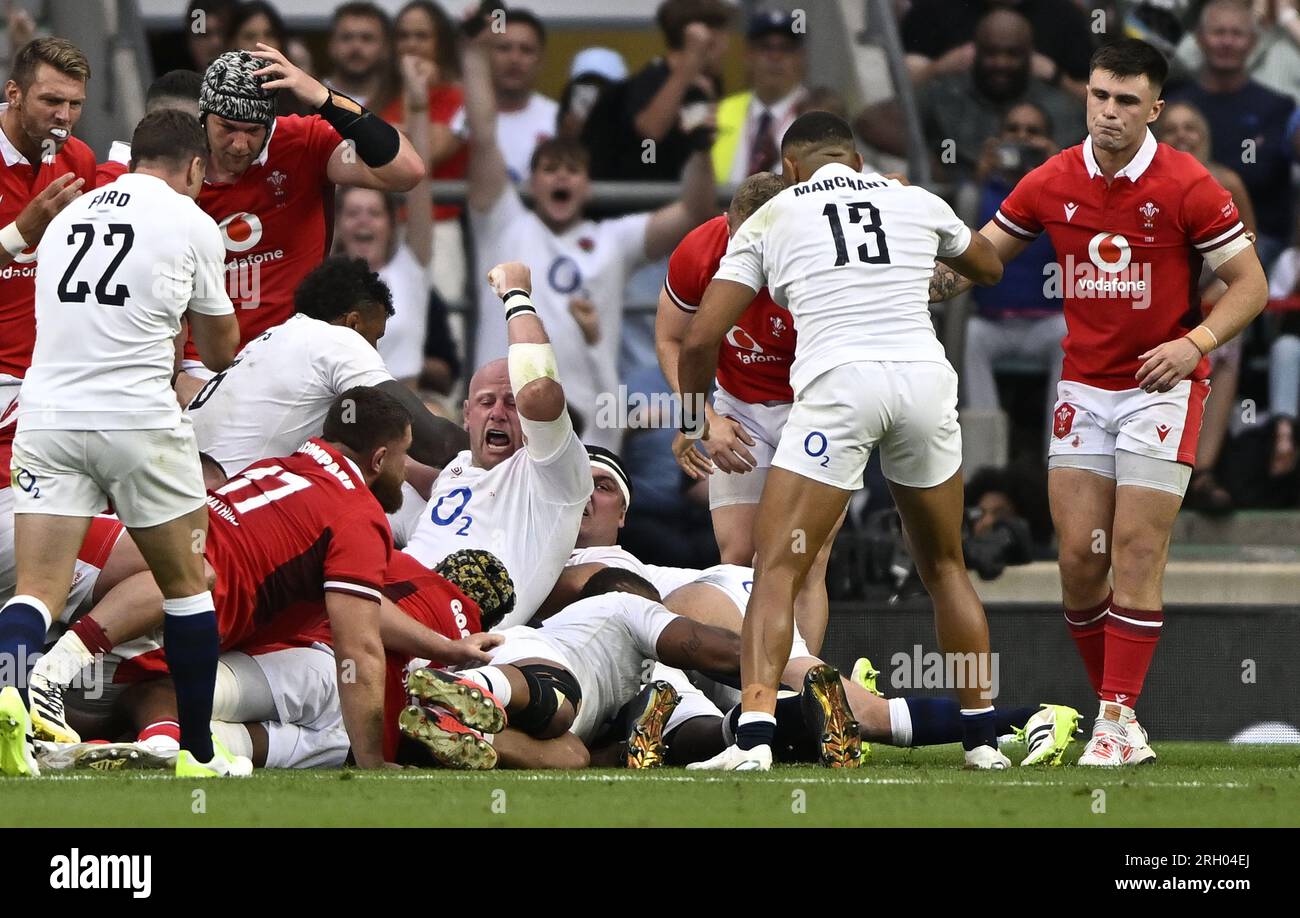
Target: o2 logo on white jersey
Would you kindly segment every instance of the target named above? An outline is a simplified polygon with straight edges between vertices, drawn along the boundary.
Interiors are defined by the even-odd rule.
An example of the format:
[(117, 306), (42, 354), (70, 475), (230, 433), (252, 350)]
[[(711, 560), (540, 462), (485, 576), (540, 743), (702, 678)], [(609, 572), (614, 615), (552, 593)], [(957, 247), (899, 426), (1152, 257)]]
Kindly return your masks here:
[[(464, 487), (459, 487), (441, 496), (430, 511), (430, 520), (438, 526), (448, 526), (460, 519), (462, 524), (455, 534), (466, 536), (473, 521), (473, 517), (463, 513), (472, 497), (472, 489)], [(443, 509), (444, 502), (453, 502), (460, 501), (453, 506), (449, 505), (447, 509)]]
[(238, 212), (225, 217), (218, 225), (227, 252), (245, 252), (257, 245), (261, 240), (263, 233), (263, 223), (257, 215), (249, 212)]
[(1125, 270), (1131, 262), (1132, 252), (1127, 239), (1122, 235), (1110, 233), (1098, 233), (1091, 238), (1088, 247), (1089, 258), (1103, 273), (1116, 274)]
[(581, 271), (576, 261), (568, 256), (561, 256), (551, 263), (547, 273), (548, 281), (553, 290), (561, 294), (570, 294), (576, 291), (581, 285), (583, 280)]

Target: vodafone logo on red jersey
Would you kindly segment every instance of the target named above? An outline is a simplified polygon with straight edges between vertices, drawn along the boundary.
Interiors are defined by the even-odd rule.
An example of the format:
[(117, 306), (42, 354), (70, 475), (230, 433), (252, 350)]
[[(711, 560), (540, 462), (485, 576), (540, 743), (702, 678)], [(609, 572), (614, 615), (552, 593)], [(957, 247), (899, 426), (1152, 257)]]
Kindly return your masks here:
[(261, 240), (263, 233), (263, 225), (261, 219), (255, 214), (247, 212), (238, 212), (225, 217), (218, 225), (226, 250), (233, 252), (244, 252), (256, 246)]
[(732, 326), (726, 337), (727, 343), (737, 350), (737, 357), (742, 364), (761, 363), (774, 363), (782, 360), (779, 355), (766, 353), (761, 345), (754, 339), (750, 333), (740, 326)]
[(1089, 260), (1103, 272), (1111, 274), (1119, 273), (1128, 268), (1132, 257), (1132, 251), (1126, 238), (1120, 234), (1102, 232), (1093, 236), (1088, 245)]

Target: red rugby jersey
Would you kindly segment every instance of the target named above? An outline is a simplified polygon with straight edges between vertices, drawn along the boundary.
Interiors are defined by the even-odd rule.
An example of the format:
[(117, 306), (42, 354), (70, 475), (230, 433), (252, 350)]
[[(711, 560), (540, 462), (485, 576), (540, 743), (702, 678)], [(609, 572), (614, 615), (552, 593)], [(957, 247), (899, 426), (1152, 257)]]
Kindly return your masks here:
[[(1151, 132), (1130, 163), (1108, 184), (1098, 168), (1090, 139), (1055, 156), (1023, 178), (1000, 207), (994, 218), (1004, 231), (1030, 241), (1046, 230), (1057, 253), (1057, 278), (1044, 278), (1050, 292), (1063, 297), (1067, 331), (1062, 378), (1109, 390), (1135, 389), (1140, 353), (1181, 336), (1202, 321), (1198, 284), (1203, 256), (1246, 232), (1230, 195), (1193, 156), (1156, 142)], [(1199, 381), (1209, 375), (1209, 361), (1204, 358), (1188, 378)]]
[[(84, 180), (83, 192), (95, 188), (96, 171), (95, 154), (85, 143), (75, 137), (69, 137), (51, 161), (33, 167), (0, 129), (0, 154), (3, 158), (3, 166), (0, 170), (0, 227), (12, 223), (29, 202), (55, 179), (69, 172)], [(34, 247), (20, 253), (9, 265), (0, 269), (0, 374), (22, 380), (30, 364), (35, 342), (35, 314), (34, 310), (36, 259)], [(9, 107), (4, 103), (0, 108), (0, 116)]]
[[(402, 612), (426, 627), (454, 641), (482, 630), (479, 607), (453, 584), (409, 555), (395, 550), (387, 570), (383, 592)], [(384, 756), (387, 761), (394, 760), (399, 739), (398, 716), (408, 700), (405, 684), (407, 667), (412, 658), (407, 655), (390, 652), (386, 654), (384, 730)]]
[(354, 465), (322, 440), (313, 437), (291, 456), (257, 461), (208, 496), (209, 529), (205, 552), (217, 575), (214, 597), (223, 650), (232, 648), (256, 633), (290, 638), (304, 632), (325, 617), (324, 594), (335, 590), (379, 602), (383, 573), (392, 554), (392, 536), (385, 514)]
[[(198, 205), (218, 223), (226, 249), (227, 288), (240, 326), (240, 347), (270, 328), (285, 321), (294, 313), (293, 293), (304, 276), (321, 263), (329, 251), (333, 225), (333, 185), (325, 175), (329, 159), (342, 140), (339, 134), (319, 116), (278, 116), (261, 153), (239, 179), (231, 183), (205, 183), (199, 197)], [(186, 358), (198, 359), (197, 351), (187, 343)]]
[[(792, 314), (774, 302), (765, 288), (760, 290), (739, 320), (729, 331), (720, 347), (717, 369), (717, 383), (731, 395), (745, 402), (793, 401), (793, 393), (788, 378), (794, 357), (796, 336)], [(716, 272), (728, 245), (727, 218), (722, 214), (690, 231), (670, 257), (665, 289), (674, 304), (690, 314), (697, 311), (705, 290)]]

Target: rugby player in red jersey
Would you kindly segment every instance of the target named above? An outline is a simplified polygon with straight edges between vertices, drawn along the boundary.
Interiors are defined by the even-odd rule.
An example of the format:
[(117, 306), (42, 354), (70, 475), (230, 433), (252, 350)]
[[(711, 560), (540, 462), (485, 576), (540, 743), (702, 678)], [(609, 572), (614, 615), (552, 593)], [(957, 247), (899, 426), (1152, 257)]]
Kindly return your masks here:
[[(359, 767), (376, 767), (382, 763), (383, 652), (380, 631), (380, 576), (392, 554), (392, 539), (384, 513), (399, 501), (406, 449), (410, 441), (409, 417), (402, 406), (376, 388), (359, 387), (342, 392), (329, 411), (321, 438), (310, 439), (293, 456), (258, 461), (209, 495), (209, 531), (204, 550), (216, 581), (214, 595), (222, 650), (259, 636), (264, 641), (297, 635), (328, 616), (339, 661), (349, 661), (349, 678), (339, 680), (344, 723)], [(57, 696), (71, 674), (114, 646), (156, 627), (161, 600), (155, 586), (143, 574), (124, 579), (91, 614), (82, 618), (40, 663), (32, 681), (44, 680), (48, 698)], [(61, 717), (62, 704), (38, 712), (37, 731), (76, 737)], [(163, 672), (164, 655), (156, 651), (131, 659), (128, 673)], [(482, 654), (466, 652), (458, 662), (482, 659)]]
[(23, 46), (14, 57), (10, 77), (5, 86), (5, 102), (0, 105), (0, 224), (0, 337), (0, 413), (14, 400), (31, 361), (35, 342), (35, 248), (50, 220), (80, 193), (81, 187), (94, 187), (95, 155), (86, 144), (71, 135), (82, 114), (90, 71), (86, 57), (73, 43), (53, 37), (36, 39)]
[[(1140, 40), (1126, 39), (1101, 47), (1092, 57), (1087, 96), (1087, 138), (1023, 177), (982, 232), (1007, 263), (1046, 230), (1061, 261), (1047, 283), (1063, 295), (1068, 332), (1049, 449), (1049, 499), (1059, 542), (1059, 561), (1066, 621), (1101, 705), (1093, 736), (1078, 763), (1097, 766), (1138, 764), (1156, 759), (1134, 713), (1162, 626), (1162, 583), (1172, 528), (1192, 471), (1209, 384), (1207, 354), (1239, 334), (1261, 311), (1267, 299), (1266, 277), (1229, 193), (1193, 157), (1157, 143), (1147, 126), (1160, 116), (1167, 63), (1156, 49)], [(1201, 314), (1197, 281), (1204, 261), (1228, 287), (1208, 319)], [(970, 285), (940, 265), (931, 284), (931, 301), (946, 299)]]
[[(766, 477), (794, 398), (789, 379), (796, 338), (793, 317), (763, 289), (728, 333), (720, 350), (714, 404), (706, 406), (711, 435), (696, 447), (679, 432), (672, 448), (682, 469), (697, 481), (709, 475), (709, 503), (722, 563), (749, 567), (754, 559), (753, 525)], [(678, 358), (686, 331), (727, 248), (731, 235), (755, 210), (786, 187), (778, 175), (757, 172), (739, 185), (728, 211), (689, 232), (670, 257), (668, 276), (660, 297), (655, 329), (656, 347), (664, 376), (676, 390)], [(826, 567), (838, 525), (821, 548), (795, 603), (797, 627), (814, 654), (821, 648), (827, 621)]]
[[(286, 636), (275, 620), (221, 656), (213, 709), (213, 732), (232, 754), (248, 756), (256, 767), (285, 768), (336, 767), (345, 763), (350, 747), (341, 712), (330, 624), (322, 619), (298, 633)], [(397, 762), (400, 741), (399, 716), (410, 702), (406, 676), (412, 659), (446, 665), (459, 657), (454, 643), (478, 634), (468, 645), (486, 650), (500, 642), (500, 636), (480, 634), (500, 620), (513, 604), (513, 586), (503, 565), (486, 551), (468, 548), (455, 553), (431, 570), (402, 552), (394, 552), (385, 573), (380, 627), (385, 651), (384, 718), (384, 759)], [(108, 769), (167, 767), (179, 752), (175, 692), (164, 671), (155, 672), (156, 653), (119, 663), (118, 673), (131, 684), (112, 701), (138, 731), (136, 742), (91, 744), (55, 753), (67, 766)], [(419, 681), (421, 702), (435, 720), (420, 739), (439, 764), (457, 768), (482, 740), (478, 730), (499, 731), (505, 724), (503, 706), (480, 686), (447, 673), (430, 671)], [(426, 764), (429, 757), (408, 746), (400, 759), (410, 764)]]
[[(293, 315), (293, 293), (300, 280), (328, 253), (333, 208), (332, 191), (337, 183), (393, 192), (408, 191), (423, 177), (424, 161), (401, 133), (348, 97), (332, 91), (287, 60), (279, 51), (260, 43), (257, 50), (225, 52), (204, 72), (199, 114), (205, 125), (211, 151), (199, 206), (219, 223), (227, 251), (227, 286), (240, 323), (240, 346)], [(284, 89), (317, 112), (307, 117), (275, 115), (275, 94)], [(199, 370), (197, 377), (178, 380), (178, 395), (187, 404), (208, 375)]]

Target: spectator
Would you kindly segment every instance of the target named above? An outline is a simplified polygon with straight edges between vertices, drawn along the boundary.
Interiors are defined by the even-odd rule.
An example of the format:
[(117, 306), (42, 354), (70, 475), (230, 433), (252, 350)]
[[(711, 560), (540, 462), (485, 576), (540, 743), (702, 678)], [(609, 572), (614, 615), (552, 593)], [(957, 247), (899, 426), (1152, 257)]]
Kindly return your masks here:
[(694, 151), (710, 149), (716, 129), (716, 103), (722, 92), (721, 71), (728, 47), (733, 8), (723, 0), (664, 0), (655, 15), (668, 49), (665, 57), (657, 58), (601, 98), (583, 136), (584, 142), (593, 154), (592, 177), (608, 179), (675, 180)]
[[(1232, 495), (1218, 481), (1215, 474), (1237, 398), (1243, 337), (1239, 336), (1210, 354), (1211, 372), (1209, 379), (1212, 394), (1206, 405), (1196, 459), (1196, 469), (1190, 480), (1184, 503), (1189, 508), (1213, 513), (1229, 511), (1232, 507)], [(1211, 136), (1208, 123), (1195, 107), (1186, 103), (1173, 103), (1167, 106), (1155, 126), (1158, 139), (1179, 150), (1195, 156), (1231, 195), (1248, 232), (1256, 232), (1255, 214), (1244, 184), (1237, 172), (1211, 159)], [(1227, 287), (1206, 266), (1202, 266), (1200, 290), (1203, 311), (1208, 312)]]
[[(1258, 30), (1258, 37), (1247, 64), (1251, 77), (1267, 88), (1291, 97), (1296, 103), (1300, 104), (1300, 6), (1300, 0), (1256, 0), (1254, 9)], [(1177, 48), (1176, 59), (1188, 72), (1195, 73), (1203, 67), (1204, 58), (1193, 30), (1184, 35)]]
[[(301, 41), (290, 36), (282, 18), (273, 5), (263, 0), (250, 0), (236, 6), (226, 30), (225, 50), (255, 50), (260, 42), (282, 52), (299, 67), (309, 74), (316, 71), (309, 51)], [(283, 93), (277, 96), (276, 115), (308, 115), (313, 113), (311, 107), (294, 98), (291, 94)]]
[(1246, 63), (1259, 35), (1250, 5), (1242, 0), (1212, 0), (1202, 10), (1196, 34), (1204, 62), (1194, 82), (1169, 94), (1169, 101), (1188, 101), (1204, 115), (1211, 130), (1213, 159), (1237, 169), (1249, 193), (1258, 223), (1257, 251), (1266, 271), (1286, 243), (1292, 227), (1291, 182), (1295, 102), (1251, 79)]
[(1269, 471), (1270, 477), (1279, 478), (1291, 474), (1297, 467), (1296, 420), (1300, 413), (1300, 311), (1295, 311), (1300, 305), (1300, 225), (1293, 245), (1278, 256), (1270, 276), (1270, 300), (1290, 300), (1290, 310), (1283, 314), (1281, 332), (1271, 346), (1269, 360), (1270, 412), (1274, 418), (1274, 442)]
[(748, 26), (746, 60), (751, 89), (728, 96), (720, 103), (717, 116), (718, 134), (712, 152), (716, 181), (737, 184), (750, 175), (762, 171), (780, 174), (782, 164), (778, 146), (785, 131), (806, 106), (808, 90), (804, 83), (806, 60), (803, 32), (797, 29), (795, 16), (782, 11), (772, 10), (757, 15)]
[[(977, 289), (973, 297), (978, 311), (967, 323), (963, 375), (967, 407), (985, 411), (1000, 409), (995, 373), (998, 361), (1011, 358), (1040, 367), (1047, 376), (1044, 419), (1053, 411), (1064, 358), (1061, 342), (1067, 332), (1061, 300), (1046, 296), (1045, 279), (1057, 262), (1054, 250), (1045, 233), (1032, 243), (1022, 256), (1006, 265), (1002, 281), (994, 287)], [(1028, 101), (1012, 107), (1004, 119), (999, 136), (988, 139), (975, 176), (980, 189), (978, 226), (987, 223), (1022, 176), (1058, 151), (1051, 138), (1051, 123), (1046, 111)]]
[[(427, 170), (417, 185), (407, 195), (405, 238), (399, 238), (398, 209), (394, 196), (364, 188), (339, 188), (336, 199), (335, 250), (351, 256), (365, 259), (389, 287), (395, 312), (378, 347), (393, 377), (414, 386), (425, 372), (424, 360), (430, 308), (428, 270), (434, 247), (431, 179)], [(415, 108), (427, 98), (437, 69), (433, 61), (413, 55), (402, 57), (403, 102)], [(414, 118), (409, 139), (417, 149), (428, 144), (429, 121)], [(448, 367), (430, 367), (434, 376), (444, 375)]]
[[(974, 62), (971, 69), (934, 77), (918, 89), (917, 103), (928, 148), (936, 160), (936, 171), (942, 173), (951, 165), (959, 179), (972, 176), (988, 138), (996, 136), (1007, 112), (1018, 103), (1030, 101), (1047, 113), (1053, 126), (1053, 139), (1058, 147), (1071, 146), (1080, 139), (1083, 109), (1072, 97), (1032, 74), (1033, 45), (1030, 24), (1021, 14), (1009, 9), (995, 9), (980, 20), (974, 38)], [(907, 143), (903, 120), (896, 101), (891, 100), (868, 107), (858, 118), (855, 127), (866, 142), (892, 155), (905, 156)]]
[[(395, 39), (400, 67), (407, 68), (410, 60), (423, 60), (433, 67), (430, 86), (425, 99), (407, 99), (405, 94), (395, 99), (380, 115), (412, 137), (413, 127), (411, 119), (418, 116), (427, 124), (428, 141), (419, 149), (435, 180), (456, 180), (465, 178), (469, 148), (451, 125), (463, 106), (463, 91), (456, 81), (459, 76), (456, 29), (445, 11), (431, 0), (413, 0), (400, 9), (395, 21)], [(460, 222), (461, 207), (434, 203), (433, 256), (430, 279), (443, 301), (460, 302), (465, 294), (465, 249)]]
[(226, 31), (238, 5), (234, 0), (190, 0), (186, 11), (184, 29), (186, 46), (190, 59), (190, 69), (202, 73), (215, 58), (225, 50)]
[[(558, 138), (549, 139), (534, 149), (529, 182), (535, 210), (527, 211), (510, 179), (498, 138), (488, 56), (492, 36), (481, 34), (468, 43), (463, 58), (467, 114), (473, 153), (470, 160), (468, 205), (476, 246), (476, 277), (484, 277), (491, 266), (506, 259), (528, 263), (534, 278), (532, 300), (550, 335), (570, 408), (584, 423), (588, 442), (616, 449), (622, 430), (595, 423), (599, 396), (616, 392), (618, 350), (621, 337), (624, 283), (634, 268), (646, 260), (665, 257), (683, 236), (713, 212), (714, 192), (708, 156), (698, 152), (683, 174), (683, 198), (654, 212), (601, 221), (584, 220), (583, 211), (590, 194), (587, 152), (581, 145)], [(479, 363), (505, 354), (506, 346), (500, 303), (485, 283), (480, 285), (475, 361)]]
[(618, 52), (602, 47), (592, 47), (575, 54), (570, 70), (570, 78), (560, 100), (557, 118), (557, 136), (572, 140), (580, 140), (587, 121), (601, 94), (611, 86), (626, 78), (627, 74), (626, 64)]
[(388, 15), (372, 2), (346, 2), (336, 8), (331, 18), (327, 50), (331, 71), (323, 82), (329, 87), (347, 95), (375, 113), (383, 112), (400, 94), (400, 78), (393, 57), (392, 25)]
[(1011, 8), (1025, 17), (1031, 27), (1033, 48), (1031, 64), (1033, 77), (1058, 86), (1080, 100), (1084, 99), (1092, 34), (1087, 13), (1070, 0), (914, 0), (900, 27), (908, 71), (914, 83), (920, 85), (934, 78), (968, 72), (975, 60), (974, 38), (978, 24), (987, 13), (1000, 8)]
[[(533, 152), (538, 144), (555, 135), (559, 104), (535, 90), (542, 64), (546, 41), (546, 30), (541, 20), (528, 9), (505, 9), (504, 32), (492, 33), (491, 70), (497, 116), (497, 145), (504, 155), (511, 180), (517, 184), (528, 174)], [(480, 19), (477, 28), (486, 27), (485, 20)]]

